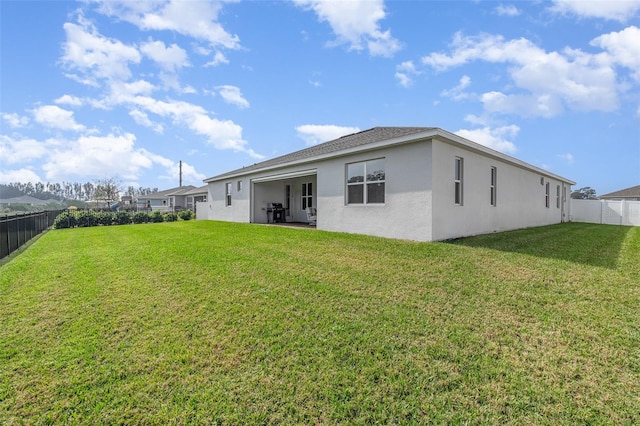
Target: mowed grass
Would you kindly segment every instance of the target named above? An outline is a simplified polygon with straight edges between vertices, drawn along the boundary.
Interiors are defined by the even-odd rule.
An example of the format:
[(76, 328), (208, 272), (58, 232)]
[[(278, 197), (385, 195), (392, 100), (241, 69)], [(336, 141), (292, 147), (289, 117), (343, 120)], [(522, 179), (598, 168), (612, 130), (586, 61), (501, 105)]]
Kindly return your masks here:
[(572, 223), (464, 239), (449, 243), (418, 243), (300, 229), (203, 221), (49, 231), (17, 257), (0, 267), (0, 424), (419, 424), (423, 423), (486, 424), (640, 424), (640, 228)]

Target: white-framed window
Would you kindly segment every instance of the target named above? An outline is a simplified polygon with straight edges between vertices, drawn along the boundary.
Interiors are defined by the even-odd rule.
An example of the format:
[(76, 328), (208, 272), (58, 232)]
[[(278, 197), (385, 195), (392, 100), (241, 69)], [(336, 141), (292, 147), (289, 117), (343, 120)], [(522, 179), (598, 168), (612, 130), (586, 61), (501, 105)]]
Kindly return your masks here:
[(556, 206), (559, 210), (560, 206), (560, 185), (557, 185), (556, 192)]
[(463, 158), (459, 157), (455, 157), (454, 166), (454, 203), (457, 205), (463, 205)]
[(546, 182), (545, 187), (545, 207), (548, 208), (550, 207), (550, 183), (548, 182)]
[(237, 192), (241, 192), (243, 187), (243, 182), (242, 180), (238, 180), (237, 183)]
[(227, 182), (225, 186), (225, 192), (226, 196), (225, 198), (226, 200), (225, 205), (227, 206), (231, 206), (232, 202), (232, 184), (231, 182)]
[(302, 210), (306, 210), (307, 207), (313, 207), (313, 186), (312, 182), (302, 183), (301, 194), (301, 200)]
[(493, 206), (497, 206), (497, 168), (495, 167), (491, 167), (490, 172), (490, 204)]
[(381, 204), (385, 202), (385, 185), (386, 181), (385, 168), (385, 158), (377, 159), (354, 163), (347, 164), (347, 195), (346, 200), (347, 204)]

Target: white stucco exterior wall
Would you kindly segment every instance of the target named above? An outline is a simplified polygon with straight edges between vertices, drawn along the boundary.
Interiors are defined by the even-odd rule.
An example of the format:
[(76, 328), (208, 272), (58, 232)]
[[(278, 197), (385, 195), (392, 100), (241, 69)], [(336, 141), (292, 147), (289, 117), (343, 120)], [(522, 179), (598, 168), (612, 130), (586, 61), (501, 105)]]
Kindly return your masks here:
[[(247, 177), (242, 177), (223, 181), (213, 182), (208, 184), (209, 191), (208, 198), (210, 206), (209, 218), (213, 220), (229, 221), (234, 222), (250, 222), (250, 197), (249, 183)], [(232, 188), (231, 199), (231, 206), (226, 206), (226, 183), (231, 183)], [(241, 191), (237, 191), (237, 180), (243, 180), (243, 187)]]
[[(318, 229), (422, 241), (431, 241), (431, 173), (429, 165), (431, 161), (430, 143), (423, 142), (398, 146), (337, 158), (324, 162), (318, 166)], [(346, 205), (346, 167), (348, 163), (385, 158), (385, 204)]]
[[(501, 159), (441, 141), (433, 141), (434, 158), (438, 159), (433, 163), (434, 185), (433, 240), (440, 240), (528, 227), (548, 225), (562, 222), (563, 204), (565, 211), (565, 220), (568, 220), (568, 198), (562, 199), (562, 187), (567, 184), (543, 174), (514, 165)], [(454, 198), (454, 164), (456, 156), (463, 159), (463, 205), (456, 205)], [(490, 200), (490, 179), (491, 167), (497, 167), (497, 205), (492, 207)], [(545, 190), (549, 182), (549, 208), (545, 204)], [(560, 185), (560, 208), (556, 202), (556, 190)]]

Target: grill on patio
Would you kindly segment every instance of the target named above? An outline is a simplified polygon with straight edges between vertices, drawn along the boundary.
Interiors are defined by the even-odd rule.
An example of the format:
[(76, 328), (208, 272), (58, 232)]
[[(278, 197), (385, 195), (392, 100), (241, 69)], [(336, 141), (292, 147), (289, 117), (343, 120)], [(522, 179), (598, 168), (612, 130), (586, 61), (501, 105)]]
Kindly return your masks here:
[(272, 222), (275, 223), (281, 223), (285, 222), (285, 209), (282, 204), (283, 203), (270, 203), (270, 207), (267, 210), (268, 214), (271, 213), (272, 217)]

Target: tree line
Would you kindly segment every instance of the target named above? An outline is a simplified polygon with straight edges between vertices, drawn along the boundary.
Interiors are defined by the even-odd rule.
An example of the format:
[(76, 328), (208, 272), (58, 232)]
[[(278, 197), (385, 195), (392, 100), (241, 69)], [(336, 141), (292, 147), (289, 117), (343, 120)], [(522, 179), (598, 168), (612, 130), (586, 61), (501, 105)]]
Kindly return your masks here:
[(110, 198), (115, 195), (126, 195), (136, 198), (158, 192), (158, 188), (141, 187), (127, 186), (125, 189), (115, 178), (107, 178), (90, 182), (81, 183), (77, 182), (69, 182), (63, 181), (62, 183), (40, 182), (32, 183), (14, 182), (6, 184), (0, 184), (0, 198), (4, 199), (20, 197), (26, 195), (39, 199), (44, 200), (52, 199), (60, 201), (89, 201), (104, 198), (105, 193), (108, 193)]

